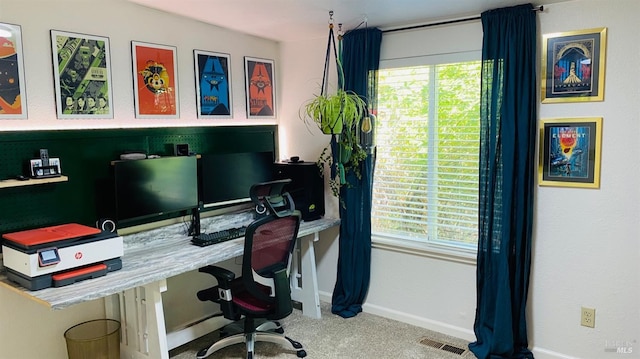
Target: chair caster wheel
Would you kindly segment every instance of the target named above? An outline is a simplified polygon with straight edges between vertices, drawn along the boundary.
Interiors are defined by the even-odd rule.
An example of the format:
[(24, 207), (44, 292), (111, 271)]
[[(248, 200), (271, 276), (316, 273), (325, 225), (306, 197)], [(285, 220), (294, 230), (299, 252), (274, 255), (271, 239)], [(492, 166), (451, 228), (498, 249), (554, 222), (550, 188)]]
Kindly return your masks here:
[[(301, 349), (303, 348), (302, 344), (287, 337), (285, 338), (292, 344), (293, 348), (297, 349)], [(299, 350), (299, 352), (304, 352), (304, 350)]]
[(206, 354), (208, 350), (208, 348), (204, 348), (197, 352), (196, 357), (198, 359), (207, 357), (206, 356)]
[(306, 351), (304, 350), (300, 350), (296, 352), (297, 357), (302, 358), (306, 357), (307, 355)]

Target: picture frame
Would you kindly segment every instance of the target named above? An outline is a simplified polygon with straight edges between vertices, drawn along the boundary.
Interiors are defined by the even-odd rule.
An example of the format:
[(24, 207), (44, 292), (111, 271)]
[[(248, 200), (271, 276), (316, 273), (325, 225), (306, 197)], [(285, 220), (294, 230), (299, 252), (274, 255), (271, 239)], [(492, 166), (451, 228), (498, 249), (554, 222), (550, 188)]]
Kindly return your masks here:
[(540, 120), (539, 157), (539, 186), (577, 187), (582, 188), (599, 188), (600, 183), (602, 123), (602, 118), (596, 117), (594, 118), (566, 118), (544, 119)]
[(135, 117), (140, 119), (147, 118), (159, 118), (170, 119), (179, 118), (179, 98), (177, 68), (177, 48), (174, 46), (155, 44), (137, 41), (131, 41), (134, 94)]
[(13, 24), (3, 23), (0, 22), (0, 74), (7, 75), (0, 77), (0, 119), (27, 119), (28, 115), (27, 112), (25, 82), (23, 54), (22, 35), (21, 26)]
[(60, 166), (60, 158), (49, 158), (48, 163), (44, 164), (42, 159), (30, 159), (30, 173), (32, 178), (60, 177), (62, 173)]
[(113, 119), (113, 98), (111, 78), (110, 46), (108, 37), (99, 36), (55, 30), (51, 30), (51, 37), (55, 93), (58, 119)]
[(542, 47), (543, 51), (542, 68), (542, 89), (541, 98), (543, 103), (586, 102), (604, 100), (604, 94), (607, 36), (607, 27), (547, 34), (543, 35)]
[(244, 56), (245, 85), (247, 118), (252, 119), (276, 119), (276, 98), (275, 65), (273, 60)]
[(202, 119), (233, 118), (232, 86), (231, 75), (230, 65), (231, 67), (230, 55), (225, 53), (213, 52), (195, 49), (194, 52), (194, 57), (197, 111), (197, 117)]

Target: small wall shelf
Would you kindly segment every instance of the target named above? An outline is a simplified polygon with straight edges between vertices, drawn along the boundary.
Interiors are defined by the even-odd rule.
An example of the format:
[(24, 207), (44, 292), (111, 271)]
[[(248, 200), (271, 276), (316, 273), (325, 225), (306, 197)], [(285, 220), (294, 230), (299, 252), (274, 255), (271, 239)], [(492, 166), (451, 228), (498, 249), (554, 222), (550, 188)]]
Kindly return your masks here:
[(61, 182), (68, 182), (68, 176), (57, 176), (59, 177), (39, 178), (32, 178), (23, 181), (15, 179), (9, 179), (0, 181), (0, 188), (6, 188), (15, 187), (36, 185), (41, 184)]

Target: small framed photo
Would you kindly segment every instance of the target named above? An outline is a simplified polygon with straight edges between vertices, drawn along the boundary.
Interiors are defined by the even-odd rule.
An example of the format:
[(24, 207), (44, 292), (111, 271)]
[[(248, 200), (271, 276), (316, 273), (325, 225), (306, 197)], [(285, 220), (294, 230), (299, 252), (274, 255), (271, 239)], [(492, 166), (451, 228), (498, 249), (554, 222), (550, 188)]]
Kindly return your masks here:
[(253, 118), (272, 119), (276, 118), (276, 100), (275, 65), (273, 60), (264, 59), (249, 57), (244, 57), (246, 98), (247, 118)]
[(230, 55), (228, 54), (198, 50), (194, 50), (195, 74), (197, 105), (197, 118), (231, 118), (233, 106), (232, 101), (230, 61)]
[(579, 187), (584, 188), (599, 188), (602, 127), (602, 118), (560, 118), (558, 119), (544, 119), (540, 121), (540, 136), (539, 185), (544, 186)]
[(542, 86), (542, 103), (604, 101), (604, 96), (606, 41), (607, 28), (595, 28), (586, 30), (547, 34), (543, 35)]
[(135, 114), (136, 118), (179, 118), (179, 99), (177, 75), (177, 47), (132, 41), (132, 63), (133, 67), (134, 99)]
[(34, 159), (30, 160), (31, 177), (35, 178), (56, 177), (61, 176), (60, 162), (59, 158), (49, 158), (48, 163), (43, 165), (43, 159)]
[(57, 115), (59, 119), (89, 118), (94, 119), (108, 119), (113, 118), (112, 90), (109, 39), (105, 37), (51, 30), (55, 90), (57, 109)]
[(27, 119), (27, 113), (24, 69), (22, 46), (22, 38), (21, 27), (18, 25), (0, 23), (0, 119)]

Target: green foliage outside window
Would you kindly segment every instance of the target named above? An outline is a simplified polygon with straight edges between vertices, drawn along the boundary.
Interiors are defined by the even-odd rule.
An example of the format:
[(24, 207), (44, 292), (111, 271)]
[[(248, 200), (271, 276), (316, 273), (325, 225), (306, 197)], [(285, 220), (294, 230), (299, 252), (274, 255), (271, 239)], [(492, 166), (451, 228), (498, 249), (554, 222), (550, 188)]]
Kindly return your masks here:
[(481, 66), (479, 61), (471, 62), (380, 70), (378, 88), (378, 117), (376, 125), (377, 158), (375, 169), (372, 220), (373, 233), (385, 236), (423, 242), (453, 244), (473, 247), (477, 242), (478, 200), (478, 173), (480, 126), (479, 115)]

